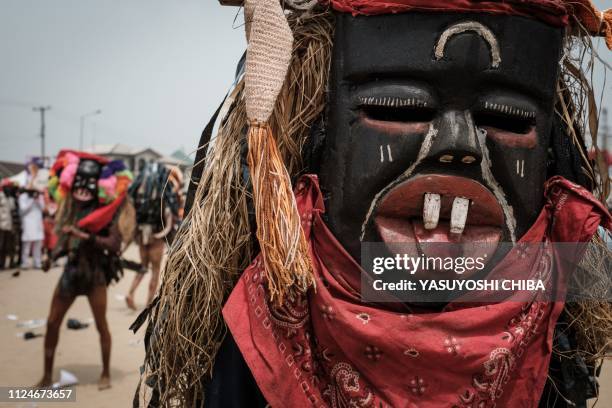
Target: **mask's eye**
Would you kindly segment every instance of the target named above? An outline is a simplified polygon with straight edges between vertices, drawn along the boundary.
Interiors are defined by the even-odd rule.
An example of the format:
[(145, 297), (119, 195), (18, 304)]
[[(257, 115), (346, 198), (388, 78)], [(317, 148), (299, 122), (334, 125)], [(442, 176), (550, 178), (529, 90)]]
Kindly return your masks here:
[(367, 118), (373, 120), (387, 122), (419, 123), (432, 121), (435, 115), (435, 110), (427, 106), (427, 103), (413, 98), (381, 97), (366, 97), (360, 99), (360, 109)]
[(474, 118), (475, 123), (478, 127), (487, 128), (493, 128), (512, 133), (521, 134), (526, 134), (530, 132), (535, 125), (536, 112), (505, 105), (487, 103), (485, 110), (475, 113)]
[(536, 112), (515, 107), (487, 102), (484, 110), (474, 113), (474, 121), (477, 127), (484, 129), (487, 133), (487, 137), (499, 143), (509, 147), (520, 148), (533, 148), (537, 145), (536, 122)]

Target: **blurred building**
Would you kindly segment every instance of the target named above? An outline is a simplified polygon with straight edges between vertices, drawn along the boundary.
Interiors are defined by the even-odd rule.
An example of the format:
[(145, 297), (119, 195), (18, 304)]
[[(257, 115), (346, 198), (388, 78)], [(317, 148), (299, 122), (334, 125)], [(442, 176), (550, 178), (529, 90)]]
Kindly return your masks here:
[(155, 161), (160, 162), (168, 166), (175, 166), (180, 168), (184, 175), (188, 172), (193, 162), (186, 153), (179, 149), (171, 155), (164, 155), (151, 148), (137, 148), (118, 143), (111, 145), (95, 145), (89, 148), (84, 151), (106, 157), (112, 160), (122, 160), (126, 165), (134, 174), (138, 174), (138, 163), (143, 160), (146, 162)]
[(0, 179), (7, 178), (14, 176), (20, 173), (25, 170), (25, 164), (23, 163), (12, 162), (4, 161), (0, 161)]
[(113, 160), (122, 160), (135, 176), (139, 173), (139, 163), (142, 161), (149, 162), (154, 161), (162, 163), (169, 167), (178, 167), (181, 171), (183, 175), (184, 184), (184, 189), (187, 189), (190, 178), (193, 161), (181, 148), (170, 155), (164, 155), (152, 148), (138, 148), (119, 143), (111, 145), (95, 145), (84, 150)]

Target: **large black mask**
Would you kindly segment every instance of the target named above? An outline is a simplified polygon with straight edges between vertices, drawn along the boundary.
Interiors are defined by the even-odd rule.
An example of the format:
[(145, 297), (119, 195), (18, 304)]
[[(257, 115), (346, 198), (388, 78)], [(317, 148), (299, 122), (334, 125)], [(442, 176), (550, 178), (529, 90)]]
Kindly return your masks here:
[(79, 162), (72, 189), (74, 198), (79, 201), (84, 202), (92, 201), (97, 195), (98, 189), (98, 181), (101, 171), (101, 166), (98, 162), (93, 160), (84, 159)]
[[(321, 168), (321, 181), (327, 200), (328, 225), (353, 258), (360, 260), (360, 242), (375, 241), (416, 243), (429, 242), (482, 242), (517, 241), (534, 222), (543, 205), (543, 186), (547, 172), (547, 158), (563, 34), (561, 30), (527, 18), (476, 14), (407, 13), (372, 17), (337, 16), (331, 75), (326, 141)], [(454, 206), (458, 217), (450, 221)], [(430, 214), (423, 217), (424, 204)]]

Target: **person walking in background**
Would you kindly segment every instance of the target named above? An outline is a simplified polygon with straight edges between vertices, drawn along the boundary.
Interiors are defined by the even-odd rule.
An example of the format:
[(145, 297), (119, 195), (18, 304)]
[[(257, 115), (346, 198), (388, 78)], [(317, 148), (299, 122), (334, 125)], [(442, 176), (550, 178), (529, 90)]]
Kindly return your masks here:
[(22, 229), (21, 239), (22, 245), (21, 268), (28, 268), (29, 264), (29, 256), (32, 255), (34, 268), (41, 268), (42, 264), (41, 256), (42, 246), (44, 238), (43, 219), (44, 201), (42, 194), (38, 191), (31, 188), (31, 183), (20, 195), (18, 202), (21, 219)]
[(33, 266), (38, 269), (42, 267), (42, 249), (44, 238), (44, 233), (43, 214), (45, 207), (43, 192), (46, 188), (47, 172), (44, 168), (42, 159), (33, 156), (26, 164), (26, 169), (28, 173), (26, 185), (19, 197), (19, 210), (21, 218), (22, 229), (21, 240), (22, 244), (21, 261), (21, 267), (26, 269), (29, 265), (28, 259), (31, 254), (33, 259)]
[(0, 270), (5, 268), (5, 262), (8, 256), (12, 236), (11, 236), (13, 227), (10, 201), (2, 189), (0, 189)]
[(182, 174), (175, 168), (168, 168), (162, 164), (153, 162), (148, 164), (141, 161), (139, 174), (130, 188), (129, 193), (135, 206), (137, 227), (136, 242), (138, 243), (142, 267), (135, 275), (125, 299), (128, 307), (133, 310), (137, 309), (135, 301), (135, 293), (150, 267), (151, 273), (146, 304), (150, 304), (153, 299), (158, 288), (161, 266), (166, 244), (172, 241), (182, 202), (181, 192), (182, 184)]
[(48, 170), (44, 166), (44, 161), (39, 157), (33, 157), (26, 163), (27, 179), (28, 188), (33, 189), (40, 192), (44, 192), (47, 187), (48, 174)]
[(16, 184), (7, 179), (4, 179), (1, 184), (2, 190), (8, 202), (8, 207), (10, 211), (12, 229), (4, 234), (4, 259), (9, 268), (14, 268), (21, 264), (21, 222), (18, 205), (18, 200), (19, 190)]

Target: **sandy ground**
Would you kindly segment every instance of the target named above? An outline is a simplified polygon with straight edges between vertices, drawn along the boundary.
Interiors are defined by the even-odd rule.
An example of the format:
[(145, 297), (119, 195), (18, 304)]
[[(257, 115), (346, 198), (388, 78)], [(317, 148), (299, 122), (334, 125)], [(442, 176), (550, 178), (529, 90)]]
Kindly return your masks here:
[[(80, 330), (68, 330), (64, 320), (55, 359), (54, 381), (59, 381), (59, 369), (65, 369), (78, 377), (79, 384), (76, 388), (77, 403), (48, 403), (9, 405), (0, 403), (0, 406), (14, 406), (33, 407), (38, 406), (63, 407), (130, 407), (139, 377), (139, 369), (144, 357), (144, 346), (142, 342), (144, 327), (135, 336), (128, 328), (138, 314), (128, 309), (123, 299), (117, 298), (126, 293), (135, 272), (125, 270), (124, 278), (117, 284), (108, 288), (107, 315), (112, 337), (111, 370), (112, 389), (98, 392), (96, 384), (101, 372), (101, 359), (98, 335), (93, 322), (88, 328)], [(30, 329), (16, 327), (19, 321), (46, 318), (53, 290), (61, 273), (61, 268), (57, 267), (44, 274), (41, 270), (22, 270), (19, 277), (11, 277), (12, 271), (0, 271), (0, 386), (31, 386), (41, 378), (43, 367), (43, 337), (26, 340), (16, 335)], [(82, 296), (75, 301), (65, 318), (74, 318), (85, 321), (93, 317), (86, 298)], [(139, 308), (144, 308), (148, 282), (148, 275), (137, 290), (136, 301)], [(135, 247), (128, 248), (128, 258), (138, 260)], [(18, 321), (7, 320), (7, 313), (18, 316)], [(45, 327), (31, 330), (44, 335)]]
[[(23, 407), (49, 406), (54, 407), (130, 407), (139, 376), (139, 369), (144, 357), (144, 347), (142, 343), (144, 328), (135, 335), (127, 329), (138, 314), (126, 308), (122, 295), (126, 293), (134, 273), (127, 270), (124, 278), (116, 285), (109, 287), (107, 317), (111, 330), (113, 344), (111, 362), (112, 389), (98, 392), (96, 384), (101, 370), (101, 359), (97, 332), (93, 324), (88, 328), (76, 331), (67, 329), (64, 321), (56, 355), (54, 381), (58, 381), (60, 368), (77, 375), (80, 384), (76, 387), (77, 403), (0, 404), (0, 406)], [(22, 270), (19, 277), (11, 277), (12, 271), (0, 271), (0, 386), (31, 386), (41, 378), (43, 366), (43, 337), (29, 340), (17, 337), (17, 333), (23, 333), (25, 329), (17, 327), (17, 323), (25, 320), (46, 318), (52, 293), (62, 270), (58, 267), (46, 273), (36, 270)], [(596, 407), (607, 408), (612, 407), (612, 362), (609, 363), (600, 380), (602, 395)], [(86, 297), (79, 297), (68, 312), (66, 318), (76, 318), (84, 322), (92, 317)], [(136, 301), (140, 308), (144, 307), (148, 280), (147, 276), (139, 288)], [(137, 260), (136, 249), (132, 246), (127, 252), (127, 258)], [(7, 319), (8, 314), (15, 314), (19, 320), (15, 321)], [(44, 333), (44, 328), (31, 330), (38, 333)]]

